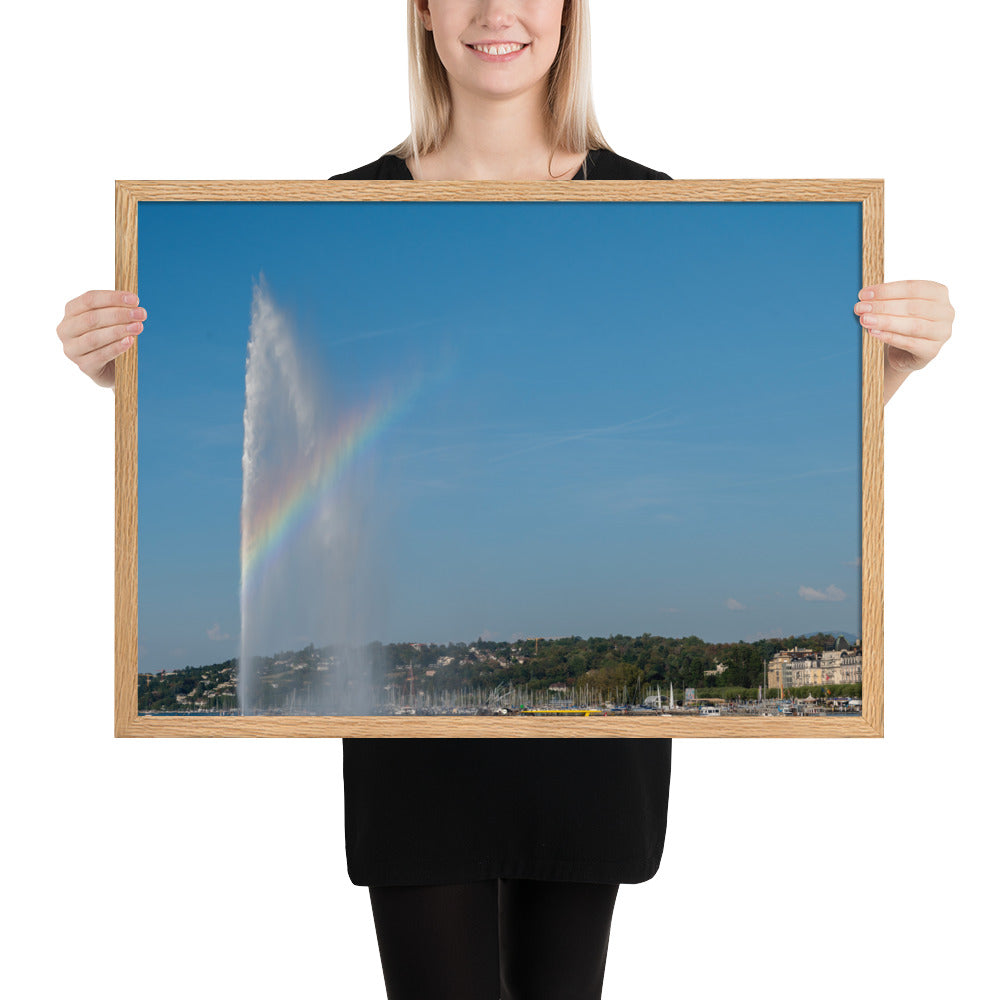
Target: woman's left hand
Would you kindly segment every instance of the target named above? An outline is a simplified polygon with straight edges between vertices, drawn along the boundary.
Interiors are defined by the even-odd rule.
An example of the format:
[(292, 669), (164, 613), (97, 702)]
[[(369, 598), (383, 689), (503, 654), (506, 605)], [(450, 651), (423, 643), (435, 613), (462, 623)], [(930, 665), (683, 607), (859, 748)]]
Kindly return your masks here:
[(910, 372), (923, 368), (934, 358), (951, 335), (955, 311), (950, 302), (947, 286), (933, 281), (911, 280), (868, 286), (859, 292), (859, 302), (853, 307), (871, 336), (885, 343), (885, 400), (889, 398)]

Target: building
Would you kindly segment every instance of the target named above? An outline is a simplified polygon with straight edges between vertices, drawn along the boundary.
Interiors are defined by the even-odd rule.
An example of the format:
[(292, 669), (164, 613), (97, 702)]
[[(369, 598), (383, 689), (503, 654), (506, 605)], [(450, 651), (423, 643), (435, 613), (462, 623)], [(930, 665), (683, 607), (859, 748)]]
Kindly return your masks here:
[(861, 683), (862, 656), (859, 648), (853, 648), (828, 650), (818, 653), (812, 650), (796, 648), (784, 650), (775, 655), (769, 662), (767, 670), (767, 687), (783, 688), (837, 684)]
[(862, 679), (862, 657), (860, 649), (842, 649), (840, 650), (826, 651), (822, 654), (819, 665), (823, 683), (841, 684), (856, 683), (860, 684)]

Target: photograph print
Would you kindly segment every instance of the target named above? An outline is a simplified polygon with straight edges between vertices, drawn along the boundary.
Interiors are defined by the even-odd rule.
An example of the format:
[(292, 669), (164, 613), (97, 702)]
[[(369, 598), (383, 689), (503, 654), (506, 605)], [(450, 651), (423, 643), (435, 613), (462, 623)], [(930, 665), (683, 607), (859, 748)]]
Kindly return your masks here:
[(138, 295), (149, 316), (137, 353), (138, 716), (143, 717), (409, 717), (519, 719), (850, 717), (862, 706), (861, 334), (850, 307), (861, 285), (862, 210), (856, 201), (769, 202), (600, 200), (575, 201), (141, 201), (138, 207)]

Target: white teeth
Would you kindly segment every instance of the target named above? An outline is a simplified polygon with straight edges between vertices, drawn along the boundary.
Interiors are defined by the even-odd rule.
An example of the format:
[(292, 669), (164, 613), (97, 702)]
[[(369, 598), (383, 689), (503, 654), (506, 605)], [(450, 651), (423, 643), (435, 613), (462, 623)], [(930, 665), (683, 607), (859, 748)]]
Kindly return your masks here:
[(498, 45), (484, 46), (476, 45), (471, 46), (478, 51), (493, 55), (498, 55), (507, 54), (525, 47), (525, 44), (505, 44), (503, 45)]

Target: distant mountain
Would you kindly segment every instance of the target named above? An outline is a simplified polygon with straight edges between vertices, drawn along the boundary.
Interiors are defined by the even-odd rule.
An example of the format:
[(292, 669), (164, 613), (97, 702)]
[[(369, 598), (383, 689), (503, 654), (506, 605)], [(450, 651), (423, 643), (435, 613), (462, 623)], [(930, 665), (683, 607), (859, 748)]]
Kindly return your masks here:
[(848, 643), (855, 644), (860, 640), (856, 634), (844, 631), (843, 632), (829, 629), (825, 629), (809, 633), (803, 633), (804, 637), (809, 638), (818, 635), (831, 635), (835, 637), (843, 636)]
[(770, 639), (781, 641), (793, 638), (811, 638), (818, 635), (832, 635), (835, 639), (840, 636), (844, 637), (845, 641), (852, 645), (857, 644), (859, 638), (855, 633), (826, 629), (807, 633), (800, 633), (795, 636), (782, 636), (769, 635), (762, 632), (747, 637), (744, 641), (750, 643)]

